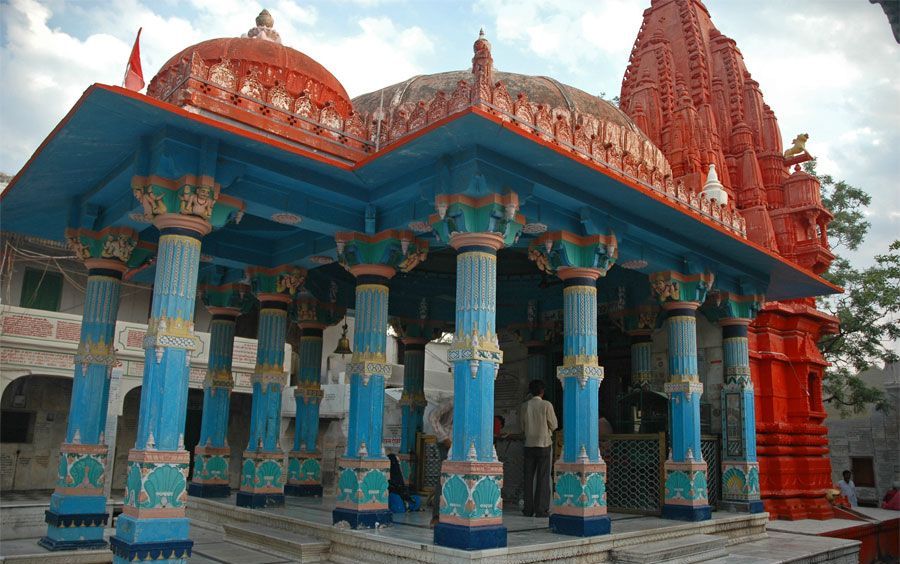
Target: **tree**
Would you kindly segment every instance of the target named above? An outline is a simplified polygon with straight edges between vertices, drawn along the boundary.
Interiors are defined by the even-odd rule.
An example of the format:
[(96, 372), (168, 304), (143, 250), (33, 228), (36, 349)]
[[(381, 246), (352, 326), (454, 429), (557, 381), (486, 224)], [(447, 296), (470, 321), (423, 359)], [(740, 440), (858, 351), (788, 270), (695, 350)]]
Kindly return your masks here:
[(861, 269), (856, 267), (842, 254), (856, 250), (864, 243), (870, 227), (862, 209), (871, 203), (871, 197), (863, 190), (842, 181), (835, 181), (830, 175), (816, 175), (815, 160), (805, 164), (806, 171), (818, 177), (821, 184), (823, 203), (835, 217), (829, 226), (829, 239), (836, 257), (824, 278), (843, 287), (843, 294), (820, 299), (818, 305), (820, 309), (837, 317), (841, 323), (837, 334), (823, 336), (819, 343), (820, 350), (831, 365), (826, 371), (823, 383), (825, 401), (837, 407), (842, 415), (863, 412), (870, 404), (881, 411), (888, 407), (883, 390), (867, 385), (857, 374), (875, 365), (897, 362), (898, 356), (891, 347), (900, 336), (900, 239), (889, 245), (886, 254), (876, 255), (874, 265)]

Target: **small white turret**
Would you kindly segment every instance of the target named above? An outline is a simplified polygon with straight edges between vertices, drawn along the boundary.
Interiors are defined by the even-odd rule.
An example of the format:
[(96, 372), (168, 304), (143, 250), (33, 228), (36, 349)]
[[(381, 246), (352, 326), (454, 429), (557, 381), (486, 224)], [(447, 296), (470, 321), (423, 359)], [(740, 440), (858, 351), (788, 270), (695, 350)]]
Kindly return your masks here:
[(728, 195), (718, 178), (714, 163), (710, 164), (707, 179), (702, 189), (701, 194), (711, 201), (715, 201), (720, 205), (727, 205), (728, 201)]

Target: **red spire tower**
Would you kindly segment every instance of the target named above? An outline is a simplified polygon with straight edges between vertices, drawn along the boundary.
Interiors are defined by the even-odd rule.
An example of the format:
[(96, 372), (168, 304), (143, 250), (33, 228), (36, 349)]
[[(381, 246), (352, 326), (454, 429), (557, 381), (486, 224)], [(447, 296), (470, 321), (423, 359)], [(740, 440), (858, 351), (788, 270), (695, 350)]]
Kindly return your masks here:
[[(811, 159), (803, 147), (804, 138), (784, 155), (776, 116), (765, 102), (758, 83), (752, 79), (736, 43), (717, 30), (701, 0), (653, 0), (644, 15), (622, 83), (621, 107), (664, 153), (671, 164), (674, 179), (697, 193), (702, 187), (709, 165), (715, 165), (722, 184), (746, 221), (749, 239), (818, 274), (827, 269), (833, 257), (829, 250), (826, 229), (831, 216), (821, 203), (819, 182), (813, 177), (789, 166)], [(834, 331), (837, 320), (816, 310), (812, 299), (785, 303), (769, 302), (751, 328), (751, 361), (756, 397), (757, 436), (762, 496), (767, 510), (776, 518), (828, 518), (833, 514), (823, 495), (832, 482), (820, 385), (826, 362), (815, 344), (823, 332)]]

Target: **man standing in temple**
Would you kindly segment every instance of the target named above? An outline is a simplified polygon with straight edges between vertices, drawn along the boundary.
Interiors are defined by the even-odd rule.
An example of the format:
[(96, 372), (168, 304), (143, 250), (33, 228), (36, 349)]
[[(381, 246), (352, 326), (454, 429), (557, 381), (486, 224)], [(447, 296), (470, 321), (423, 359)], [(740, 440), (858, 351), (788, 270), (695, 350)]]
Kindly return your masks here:
[(550, 497), (550, 473), (552, 462), (552, 432), (557, 429), (558, 424), (552, 404), (544, 399), (545, 387), (543, 381), (536, 379), (529, 382), (529, 390), (531, 397), (520, 406), (520, 419), (525, 438), (524, 447), (524, 460), (525, 476), (524, 480), (525, 500), (523, 513), (525, 516), (548, 517)]

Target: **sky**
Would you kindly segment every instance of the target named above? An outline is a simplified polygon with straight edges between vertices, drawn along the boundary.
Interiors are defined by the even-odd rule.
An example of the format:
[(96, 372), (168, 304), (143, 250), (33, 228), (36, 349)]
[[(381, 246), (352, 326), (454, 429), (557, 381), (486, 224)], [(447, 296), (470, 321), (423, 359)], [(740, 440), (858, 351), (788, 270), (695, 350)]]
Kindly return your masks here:
[[(246, 32), (263, 6), (271, 12), (284, 44), (302, 51), (329, 68), (353, 97), (418, 75), (471, 67), (471, 45), (482, 27), (492, 43), (495, 68), (524, 74), (547, 75), (591, 93), (617, 97), (629, 54), (649, 0), (342, 0), (298, 2), (287, 0), (141, 0), (0, 0), (0, 172), (15, 174), (91, 83), (120, 84), (137, 29), (142, 26), (141, 46), (144, 74), (147, 82), (167, 59), (187, 46), (209, 38), (236, 36)], [(900, 151), (900, 48), (880, 7), (863, 0), (705, 0), (717, 28), (737, 42), (749, 70), (778, 118), (786, 147), (797, 133), (809, 133), (808, 151), (818, 158), (818, 171), (864, 188), (873, 198), (866, 212), (872, 227), (866, 246), (850, 256), (857, 265), (866, 266), (900, 234)]]

